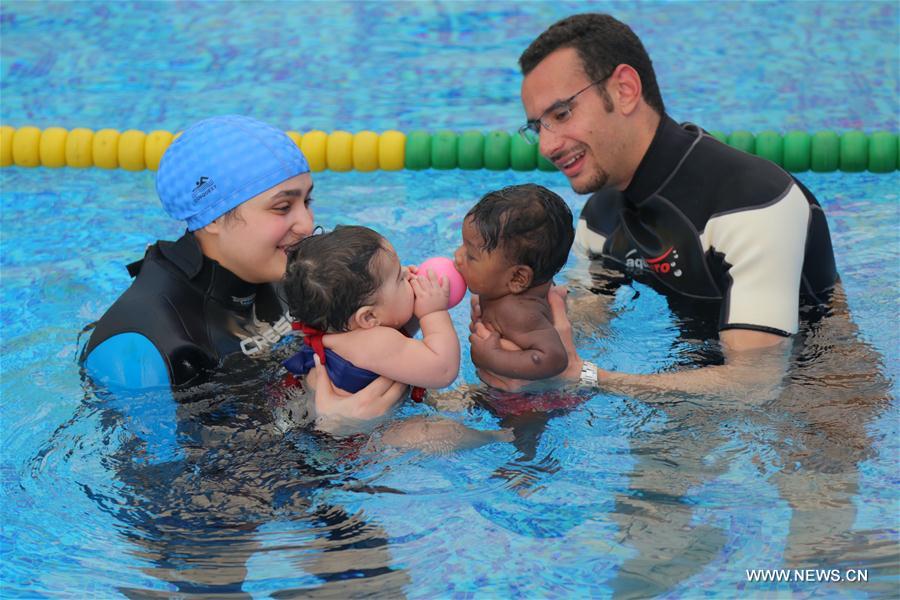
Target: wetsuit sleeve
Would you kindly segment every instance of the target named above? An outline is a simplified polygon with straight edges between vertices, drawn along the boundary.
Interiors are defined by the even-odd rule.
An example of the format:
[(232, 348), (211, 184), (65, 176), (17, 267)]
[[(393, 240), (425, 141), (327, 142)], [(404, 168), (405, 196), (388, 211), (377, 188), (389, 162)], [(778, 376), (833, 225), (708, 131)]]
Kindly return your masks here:
[(125, 333), (110, 337), (92, 350), (83, 362), (86, 372), (94, 382), (105, 388), (104, 396), (107, 407), (122, 415), (124, 428), (140, 440), (143, 447), (141, 461), (152, 464), (179, 460), (185, 456), (178, 441), (177, 424), (177, 404), (172, 393), (168, 369), (162, 356), (149, 339), (137, 333)]
[(149, 339), (139, 333), (124, 333), (110, 337), (94, 348), (84, 361), (86, 371), (94, 381), (113, 389), (132, 390), (170, 385), (170, 376), (165, 360), (159, 351)]
[(573, 246), (577, 253), (591, 259), (601, 256), (604, 252), (606, 241), (618, 226), (619, 220), (619, 215), (623, 201), (621, 192), (614, 189), (603, 189), (593, 194), (587, 201), (582, 210), (576, 226), (575, 237)]
[(797, 332), (799, 316), (799, 290), (810, 217), (808, 201), (799, 187), (792, 183), (785, 193), (767, 205), (722, 213), (711, 217), (701, 235), (703, 246), (722, 256), (728, 267), (719, 329), (741, 328), (768, 332), (786, 336)]
[(599, 233), (590, 229), (586, 219), (582, 217), (578, 220), (575, 233), (574, 246), (575, 251), (580, 255), (589, 258), (601, 255), (606, 241), (606, 237)]

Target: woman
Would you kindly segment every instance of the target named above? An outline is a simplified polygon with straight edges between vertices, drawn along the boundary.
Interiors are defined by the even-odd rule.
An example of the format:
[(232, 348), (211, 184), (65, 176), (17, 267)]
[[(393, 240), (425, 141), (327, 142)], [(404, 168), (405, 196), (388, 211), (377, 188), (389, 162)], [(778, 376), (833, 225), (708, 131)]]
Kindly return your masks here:
[[(164, 386), (182, 387), (204, 382), (228, 356), (241, 355), (250, 359), (264, 357), (290, 329), (290, 319), (276, 293), (275, 285), (285, 273), (287, 248), (313, 232), (314, 222), (311, 206), (313, 184), (306, 159), (287, 134), (259, 121), (239, 115), (204, 119), (185, 130), (164, 153), (157, 175), (157, 192), (166, 212), (174, 218), (187, 221), (187, 232), (176, 242), (160, 241), (148, 248), (143, 260), (128, 266), (135, 281), (97, 322), (82, 355), (86, 371), (93, 380), (113, 390), (131, 390)], [(380, 379), (359, 393), (379, 398), (387, 389), (394, 402), (401, 396), (405, 388)]]

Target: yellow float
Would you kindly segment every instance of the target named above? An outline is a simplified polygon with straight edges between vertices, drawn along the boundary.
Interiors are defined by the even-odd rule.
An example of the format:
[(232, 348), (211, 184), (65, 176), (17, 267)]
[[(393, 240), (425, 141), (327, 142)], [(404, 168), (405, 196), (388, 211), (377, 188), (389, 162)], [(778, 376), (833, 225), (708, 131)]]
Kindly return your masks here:
[(35, 167), (40, 165), (40, 143), (41, 131), (36, 127), (26, 126), (16, 130), (13, 136), (12, 150), (13, 160), (16, 166), (25, 167)]
[(326, 158), (326, 151), (328, 136), (324, 131), (315, 130), (309, 132), (302, 136), (301, 145), (301, 150), (308, 162), (311, 170), (314, 172), (324, 171), (327, 165)]
[(339, 172), (343, 172), (350, 171), (353, 167), (353, 135), (345, 131), (334, 131), (328, 137), (326, 153), (327, 165), (328, 169)]
[(15, 129), (10, 126), (0, 126), (0, 167), (5, 167), (13, 165), (13, 140)]
[(68, 134), (68, 130), (58, 127), (50, 127), (43, 130), (40, 140), (39, 152), (41, 165), (52, 168), (58, 168), (66, 166), (66, 141)]
[(146, 164), (146, 168), (155, 171), (157, 170), (163, 154), (174, 139), (172, 133), (162, 130), (155, 130), (146, 136), (144, 144), (144, 160)]
[(144, 132), (137, 130), (128, 130), (120, 135), (119, 140), (117, 154), (119, 166), (123, 169), (130, 171), (140, 171), (146, 169), (145, 158), (145, 141), (147, 136)]
[(378, 153), (379, 165), (382, 170), (391, 171), (401, 170), (404, 168), (406, 137), (404, 133), (394, 130), (390, 130), (383, 132), (379, 137), (378, 144)]
[(118, 155), (119, 131), (114, 129), (103, 129), (96, 132), (93, 138), (92, 147), (92, 151), (94, 163), (97, 167), (108, 169), (113, 169), (118, 168)]
[(369, 172), (379, 169), (379, 136), (375, 132), (369, 131), (363, 131), (353, 135), (352, 146), (352, 166), (355, 170), (363, 172)]
[(91, 129), (81, 128), (77, 128), (70, 131), (66, 139), (66, 146), (65, 150), (66, 162), (69, 167), (80, 168), (87, 168), (93, 166), (93, 153), (92, 149), (94, 133)]

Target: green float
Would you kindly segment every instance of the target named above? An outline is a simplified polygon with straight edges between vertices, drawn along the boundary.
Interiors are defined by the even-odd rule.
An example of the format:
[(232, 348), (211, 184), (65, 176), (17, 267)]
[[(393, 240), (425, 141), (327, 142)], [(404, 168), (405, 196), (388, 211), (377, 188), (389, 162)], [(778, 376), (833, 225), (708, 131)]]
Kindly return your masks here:
[(485, 140), (484, 157), (484, 166), (490, 170), (501, 171), (508, 170), (510, 166), (510, 157), (511, 137), (509, 133), (501, 131), (493, 131), (488, 134)]
[(475, 131), (471, 131), (461, 134), (458, 141), (458, 164), (460, 169), (469, 170), (478, 170), (483, 168), (484, 162), (485, 136), (480, 132)]
[[(554, 172), (559, 169), (539, 153), (539, 145), (529, 144), (519, 136), (503, 131), (483, 132), (475, 130), (459, 133), (449, 130), (432, 133), (425, 130), (417, 130), (406, 134), (396, 131), (385, 132), (384, 159), (380, 164), (373, 147), (368, 147), (366, 160), (354, 161), (357, 170), (368, 171), (380, 165), (384, 170), (395, 170), (401, 166), (409, 170), (449, 169), (477, 170), (481, 169)], [(739, 150), (762, 157), (793, 173), (811, 170), (824, 173), (837, 171), (852, 172), (892, 173), (900, 168), (900, 135), (894, 131), (879, 131), (871, 134), (861, 131), (850, 131), (840, 134), (830, 131), (821, 131), (812, 135), (803, 131), (790, 131), (782, 136), (777, 131), (767, 130), (756, 135), (744, 129), (727, 134), (715, 129), (704, 133)], [(112, 162), (96, 158), (97, 135), (115, 130), (100, 130), (94, 137), (94, 156), (84, 161), (69, 152), (70, 144), (59, 141), (64, 138), (71, 141), (77, 133), (91, 130), (73, 129), (70, 133), (59, 127), (50, 127), (43, 131), (30, 125), (18, 129), (4, 124), (0, 129), (1, 146), (0, 167), (33, 166), (57, 167), (63, 165), (63, 157), (69, 166), (117, 168), (155, 168), (155, 162), (119, 164), (113, 155)], [(303, 142), (304, 150), (322, 159), (314, 170), (326, 169), (325, 154), (338, 158), (330, 168), (341, 171), (351, 169), (349, 138), (354, 137), (346, 132), (336, 132), (331, 136), (321, 131), (312, 131), (302, 135), (295, 131), (287, 131), (291, 138)], [(367, 146), (373, 145), (372, 132), (360, 132), (366, 134)], [(172, 136), (163, 130), (152, 134), (165, 134), (165, 145)], [(139, 154), (146, 148), (139, 142), (135, 149)], [(156, 149), (157, 158), (165, 150), (164, 146)], [(133, 130), (136, 136), (144, 136), (143, 132)], [(330, 143), (336, 144), (336, 148), (325, 148)]]
[(433, 136), (431, 142), (431, 163), (433, 168), (443, 170), (455, 169), (457, 166), (457, 152), (458, 142), (457, 135), (451, 131), (440, 131)]
[(810, 168), (815, 172), (829, 172), (838, 170), (840, 159), (840, 140), (838, 134), (832, 131), (821, 131), (815, 133), (812, 137), (811, 143), (810, 162)]
[(431, 165), (431, 135), (425, 131), (413, 131), (408, 134), (406, 139), (404, 163), (406, 169), (415, 170), (421, 170), (428, 169)]
[(801, 131), (790, 131), (783, 137), (783, 167), (790, 172), (804, 172), (810, 169), (811, 142), (811, 138), (807, 132)]
[(538, 151), (537, 154), (537, 166), (539, 170), (544, 171), (552, 172), (553, 171), (558, 171), (557, 167), (551, 162), (547, 159)]
[(784, 164), (784, 153), (782, 136), (777, 132), (769, 130), (760, 132), (756, 137), (755, 151), (757, 155), (770, 161), (780, 166)]
[(724, 144), (728, 144), (728, 136), (723, 132), (717, 130), (713, 130), (708, 132), (708, 134), (717, 140)]
[(740, 130), (734, 132), (728, 136), (727, 141), (728, 145), (748, 153), (753, 154), (755, 153), (755, 137), (748, 131)]
[(869, 142), (867, 136), (863, 133), (859, 131), (849, 131), (840, 136), (839, 155), (840, 153), (840, 170), (846, 172), (861, 172), (867, 169), (868, 163), (868, 146)]
[(531, 171), (535, 169), (537, 165), (537, 144), (530, 144), (519, 135), (511, 137), (510, 154), (510, 165), (513, 170), (520, 171)]
[(892, 133), (883, 131), (873, 133), (869, 139), (868, 150), (868, 170), (874, 173), (888, 173), (892, 172), (898, 168), (898, 136)]

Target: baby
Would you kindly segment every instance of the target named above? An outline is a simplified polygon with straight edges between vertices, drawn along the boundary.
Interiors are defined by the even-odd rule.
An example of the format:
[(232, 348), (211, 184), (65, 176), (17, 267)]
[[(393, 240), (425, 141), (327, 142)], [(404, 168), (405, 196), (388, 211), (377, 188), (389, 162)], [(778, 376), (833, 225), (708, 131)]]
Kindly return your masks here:
[[(460, 359), (459, 342), (448, 312), (449, 281), (440, 281), (432, 272), (420, 275), (414, 267), (403, 267), (390, 243), (375, 231), (362, 226), (339, 226), (334, 231), (305, 238), (289, 251), (284, 287), (290, 313), (297, 322), (294, 327), (305, 332), (305, 348), (283, 363), (293, 374), (306, 375), (314, 366), (314, 355), (327, 371), (340, 396), (350, 396), (381, 375), (398, 382), (425, 388), (437, 388), (449, 386), (458, 374)], [(329, 406), (315, 406), (318, 417), (333, 415), (370, 420), (386, 412), (391, 406), (358, 407), (336, 402)], [(413, 339), (403, 332), (403, 327), (412, 321), (415, 316), (424, 337), (420, 340)]]
[(466, 215), (462, 230), (463, 243), (455, 253), (456, 265), (471, 292), (478, 295), (482, 323), (498, 335), (484, 338), (474, 334), (471, 338), (471, 358), (476, 367), (510, 378), (536, 380), (556, 376), (568, 367), (566, 351), (553, 325), (550, 307), (547, 300), (553, 277), (564, 265), (574, 238), (573, 217), (565, 202), (555, 193), (539, 185), (525, 184), (505, 188), (486, 194)]

